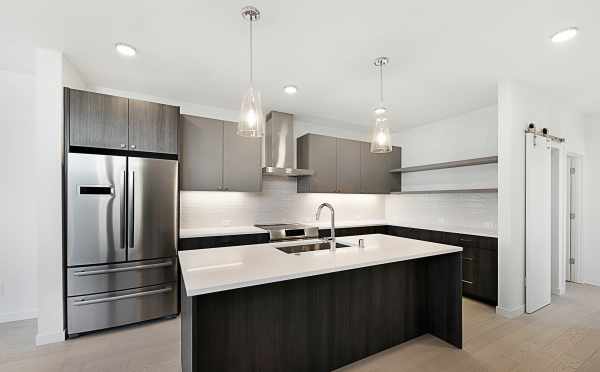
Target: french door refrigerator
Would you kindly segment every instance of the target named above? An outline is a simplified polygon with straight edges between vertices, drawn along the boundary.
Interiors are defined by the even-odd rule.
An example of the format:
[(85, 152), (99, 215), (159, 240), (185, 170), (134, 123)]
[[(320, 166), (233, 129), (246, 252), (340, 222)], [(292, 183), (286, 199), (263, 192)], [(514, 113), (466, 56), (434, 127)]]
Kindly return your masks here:
[(178, 217), (178, 162), (174, 160), (90, 154), (69, 153), (67, 160), (67, 182), (66, 311), (67, 334), (71, 337), (78, 334), (177, 314), (177, 264), (176, 260)]

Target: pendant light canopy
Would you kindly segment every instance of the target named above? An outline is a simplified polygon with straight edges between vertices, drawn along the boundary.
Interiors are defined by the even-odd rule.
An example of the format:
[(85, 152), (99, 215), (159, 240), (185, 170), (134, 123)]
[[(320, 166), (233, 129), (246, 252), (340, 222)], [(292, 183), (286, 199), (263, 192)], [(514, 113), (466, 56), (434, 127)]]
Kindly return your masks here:
[(380, 98), (378, 106), (373, 110), (374, 116), (374, 124), (372, 132), (370, 151), (373, 153), (387, 153), (392, 151), (391, 136), (386, 116), (387, 110), (384, 105), (383, 94), (383, 67), (389, 63), (389, 59), (386, 57), (378, 57), (374, 62), (375, 66), (379, 68), (380, 88)]
[(263, 137), (264, 133), (265, 119), (263, 112), (260, 92), (254, 88), (253, 79), (253, 23), (260, 19), (260, 11), (256, 8), (252, 6), (243, 7), (241, 13), (243, 18), (249, 22), (250, 30), (250, 82), (249, 87), (244, 96), (241, 103), (240, 117), (238, 125), (237, 134), (244, 137)]

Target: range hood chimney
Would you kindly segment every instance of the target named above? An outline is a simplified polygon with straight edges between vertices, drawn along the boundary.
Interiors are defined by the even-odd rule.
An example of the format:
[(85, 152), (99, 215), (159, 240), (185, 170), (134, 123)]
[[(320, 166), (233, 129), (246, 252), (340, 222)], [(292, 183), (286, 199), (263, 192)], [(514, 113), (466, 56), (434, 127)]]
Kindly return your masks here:
[(306, 176), (314, 174), (314, 171), (309, 169), (301, 169), (295, 168), (295, 151), (294, 120), (292, 114), (285, 113), (274, 111), (270, 111), (266, 117), (265, 136), (265, 167), (263, 167), (263, 174), (275, 176)]

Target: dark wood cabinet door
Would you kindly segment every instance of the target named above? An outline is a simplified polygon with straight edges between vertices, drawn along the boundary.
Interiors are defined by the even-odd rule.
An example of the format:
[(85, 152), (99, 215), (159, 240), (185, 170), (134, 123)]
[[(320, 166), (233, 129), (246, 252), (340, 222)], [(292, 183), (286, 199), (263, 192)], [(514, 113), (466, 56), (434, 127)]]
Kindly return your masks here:
[(342, 193), (360, 193), (361, 175), (361, 168), (360, 164), (361, 154), (361, 142), (352, 140), (342, 139), (337, 139), (337, 192)]
[(225, 122), (223, 133), (223, 187), (225, 191), (258, 192), (262, 190), (261, 143), (260, 138), (248, 138), (237, 135), (237, 123)]
[(389, 173), (391, 157), (389, 153), (370, 153), (370, 144), (366, 142), (361, 142), (361, 193), (380, 194), (386, 194), (390, 192), (390, 180)]
[(333, 276), (332, 292), (334, 297), (332, 304), (333, 330), (332, 328), (333, 347), (330, 353), (332, 369), (337, 368), (363, 358), (368, 354), (369, 319), (368, 315), (371, 314), (370, 304), (371, 300), (371, 292), (370, 273), (369, 269), (342, 271)]
[(177, 135), (179, 116), (179, 107), (137, 100), (129, 100), (129, 150), (149, 152), (173, 154), (177, 154)]
[(312, 134), (307, 134), (297, 139), (297, 147), (298, 157), (297, 162), (298, 168), (310, 169), (314, 170), (314, 175), (306, 177), (300, 177), (298, 180), (298, 192), (303, 193), (335, 193), (337, 189), (337, 139), (334, 137)]
[(478, 295), (485, 301), (495, 304), (497, 303), (498, 289), (498, 259), (497, 250), (483, 248), (488, 244), (493, 247), (495, 241), (497, 246), (497, 239), (482, 237), (480, 239), (483, 243), (479, 251), (478, 274), (479, 281), (478, 286)]
[(68, 110), (69, 142), (70, 146), (77, 146), (112, 149), (127, 149), (128, 143), (128, 99), (124, 98), (83, 91), (67, 89), (69, 106)]
[(192, 191), (216, 191), (221, 189), (223, 182), (223, 125), (222, 121), (186, 115), (182, 115), (181, 118), (180, 178), (181, 190)]

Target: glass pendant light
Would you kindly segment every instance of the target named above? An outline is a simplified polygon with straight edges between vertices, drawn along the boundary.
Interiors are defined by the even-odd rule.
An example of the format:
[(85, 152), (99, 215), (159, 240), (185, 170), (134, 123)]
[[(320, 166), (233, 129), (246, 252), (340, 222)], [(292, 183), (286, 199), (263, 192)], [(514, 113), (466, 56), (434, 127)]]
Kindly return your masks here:
[(370, 151), (373, 153), (387, 153), (392, 151), (391, 136), (389, 126), (388, 126), (386, 114), (387, 110), (383, 102), (383, 66), (387, 65), (390, 60), (386, 57), (378, 57), (373, 64), (379, 68), (380, 86), (380, 101), (378, 106), (374, 110), (374, 124), (372, 132)]
[(249, 21), (250, 29), (250, 82), (249, 87), (244, 96), (241, 103), (240, 117), (237, 130), (237, 134), (244, 137), (263, 137), (264, 133), (265, 118), (263, 112), (260, 92), (254, 88), (253, 81), (253, 23), (260, 19), (260, 11), (256, 8), (252, 6), (247, 6), (242, 9), (241, 13), (243, 18)]

